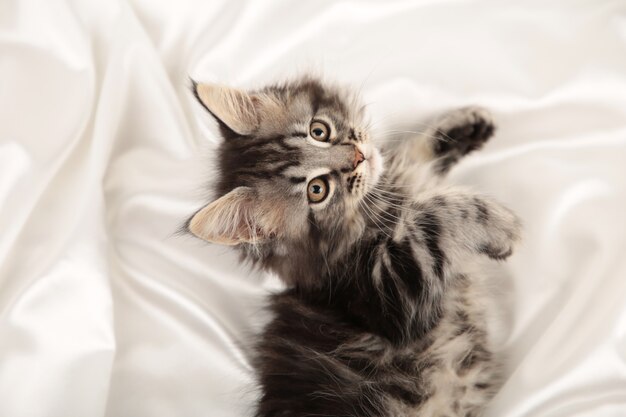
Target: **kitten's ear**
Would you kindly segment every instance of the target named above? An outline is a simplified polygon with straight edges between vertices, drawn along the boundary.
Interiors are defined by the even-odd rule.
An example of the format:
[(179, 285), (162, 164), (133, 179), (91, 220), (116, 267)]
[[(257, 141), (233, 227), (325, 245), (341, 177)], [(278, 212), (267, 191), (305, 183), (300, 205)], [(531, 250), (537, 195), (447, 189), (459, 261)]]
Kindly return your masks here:
[(236, 89), (214, 84), (205, 84), (193, 82), (193, 90), (196, 97), (207, 110), (217, 119), (235, 132), (241, 135), (247, 135), (255, 131), (259, 123), (258, 115), (251, 95), (243, 91)]
[(236, 245), (242, 243), (259, 243), (276, 235), (276, 231), (281, 227), (279, 217), (271, 215), (271, 210), (265, 210), (253, 190), (247, 187), (238, 187), (220, 198), (210, 203), (192, 216), (188, 223), (188, 230), (196, 236), (209, 242), (227, 245)]

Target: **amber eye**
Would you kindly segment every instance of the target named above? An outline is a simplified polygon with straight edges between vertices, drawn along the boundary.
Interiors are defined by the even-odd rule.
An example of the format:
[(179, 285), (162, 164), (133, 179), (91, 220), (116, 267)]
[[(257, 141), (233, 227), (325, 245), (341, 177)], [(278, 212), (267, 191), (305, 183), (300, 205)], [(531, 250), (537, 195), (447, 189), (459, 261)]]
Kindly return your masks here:
[(320, 177), (319, 177), (310, 181), (307, 187), (307, 193), (309, 201), (313, 203), (318, 203), (322, 201), (327, 197), (329, 189), (327, 181)]
[(325, 142), (329, 140), (330, 134), (330, 130), (327, 124), (319, 121), (314, 121), (310, 126), (310, 133), (313, 139), (318, 141)]

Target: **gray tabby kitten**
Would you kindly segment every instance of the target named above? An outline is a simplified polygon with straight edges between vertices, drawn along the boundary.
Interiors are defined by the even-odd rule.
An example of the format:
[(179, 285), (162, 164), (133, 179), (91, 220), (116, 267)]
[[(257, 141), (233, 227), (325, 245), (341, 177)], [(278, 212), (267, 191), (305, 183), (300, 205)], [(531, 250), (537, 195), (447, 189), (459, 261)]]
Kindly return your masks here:
[(256, 417), (354, 416), (363, 417), (434, 416), (478, 416), (499, 386), (499, 366), (491, 350), (485, 305), (491, 297), (481, 291), (479, 258), (504, 259), (511, 255), (521, 225), (513, 213), (489, 198), (463, 188), (443, 184), (444, 175), (464, 155), (482, 145), (493, 133), (494, 127), (487, 111), (472, 107), (455, 110), (436, 120), (423, 134), (376, 148), (371, 141), (362, 110), (353, 92), (306, 78), (249, 92), (216, 85), (194, 83), (193, 90), (200, 103), (217, 119), (224, 140), (218, 151), (219, 171), (216, 187), (218, 198), (196, 212), (187, 222), (187, 230), (205, 241), (237, 246), (245, 258), (279, 276), (288, 288), (270, 298), (273, 318), (257, 341), (255, 363), (261, 391)]

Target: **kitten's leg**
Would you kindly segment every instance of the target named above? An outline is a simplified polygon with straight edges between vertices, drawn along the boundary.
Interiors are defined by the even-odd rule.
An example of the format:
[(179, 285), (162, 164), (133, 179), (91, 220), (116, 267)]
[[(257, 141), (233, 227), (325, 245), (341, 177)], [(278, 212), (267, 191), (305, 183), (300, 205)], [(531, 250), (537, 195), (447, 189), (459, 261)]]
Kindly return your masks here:
[(511, 211), (495, 201), (459, 187), (441, 187), (420, 192), (411, 202), (395, 201), (393, 208), (400, 204), (404, 207), (395, 211), (391, 208), (395, 221), (390, 228), (388, 237), (379, 243), (372, 253), (363, 256), (373, 257), (372, 280), (377, 286), (380, 296), (367, 298), (367, 303), (381, 302), (380, 310), (385, 311), (383, 327), (376, 322), (369, 323), (374, 327), (382, 328), (381, 332), (393, 340), (405, 340), (425, 335), (438, 322), (442, 309), (443, 295), (450, 282), (465, 271), (467, 256), (485, 256), (497, 260), (503, 260), (512, 254), (513, 248), (520, 236), (521, 222)]
[[(440, 228), (437, 238), (446, 252), (452, 255), (461, 251), (482, 254), (497, 260), (505, 259), (512, 254), (514, 245), (520, 240), (521, 222), (517, 216), (510, 210), (494, 200), (459, 187), (449, 187), (438, 190), (429, 190), (422, 193), (417, 197), (415, 205), (415, 222), (419, 224), (424, 223), (424, 218), (428, 219), (427, 230), (429, 225), (432, 230), (432, 223), (436, 223)], [(450, 260), (451, 264), (455, 264), (454, 260)]]
[(413, 136), (391, 150), (391, 156), (389, 166), (390, 170), (400, 173), (405, 170), (432, 162), (432, 167), (435, 173), (442, 175), (446, 174), (463, 156), (482, 147), (487, 140), (493, 136), (495, 128), (491, 115), (487, 110), (476, 106), (470, 106), (449, 111), (425, 124), (427, 127), (417, 136)]
[(444, 174), (464, 156), (473, 151), (481, 148), (494, 134), (495, 128), (491, 114), (483, 108), (472, 106), (451, 111), (436, 121), (428, 133), (429, 137), (428, 143), (430, 150), (431, 158), (436, 160), (435, 168), (438, 173)]

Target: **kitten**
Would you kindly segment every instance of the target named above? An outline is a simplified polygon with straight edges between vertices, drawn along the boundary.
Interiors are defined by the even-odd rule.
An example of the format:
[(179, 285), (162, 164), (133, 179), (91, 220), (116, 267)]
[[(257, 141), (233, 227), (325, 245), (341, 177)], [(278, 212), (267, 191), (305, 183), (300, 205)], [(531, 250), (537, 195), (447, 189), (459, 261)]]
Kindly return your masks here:
[(481, 257), (502, 260), (511, 255), (521, 227), (516, 215), (493, 200), (463, 188), (445, 185), (442, 178), (463, 155), (482, 146), (492, 135), (495, 128), (487, 112), (474, 106), (453, 111), (438, 119), (420, 135), (378, 148), (373, 145), (364, 120), (364, 112), (353, 92), (306, 78), (249, 92), (216, 85), (194, 83), (193, 90), (198, 100), (217, 121), (224, 140), (218, 150), (219, 172), (216, 185), (217, 199), (196, 212), (187, 222), (188, 231), (210, 242), (237, 246), (243, 257), (281, 277), (288, 289), (271, 297), (272, 318), (257, 342), (255, 363), (261, 394), (256, 410), (256, 417), (353, 416), (357, 417), (444, 416), (478, 416), (498, 388), (500, 367), (491, 350), (485, 306), (490, 298), (478, 285), (482, 274), (474, 272)]

